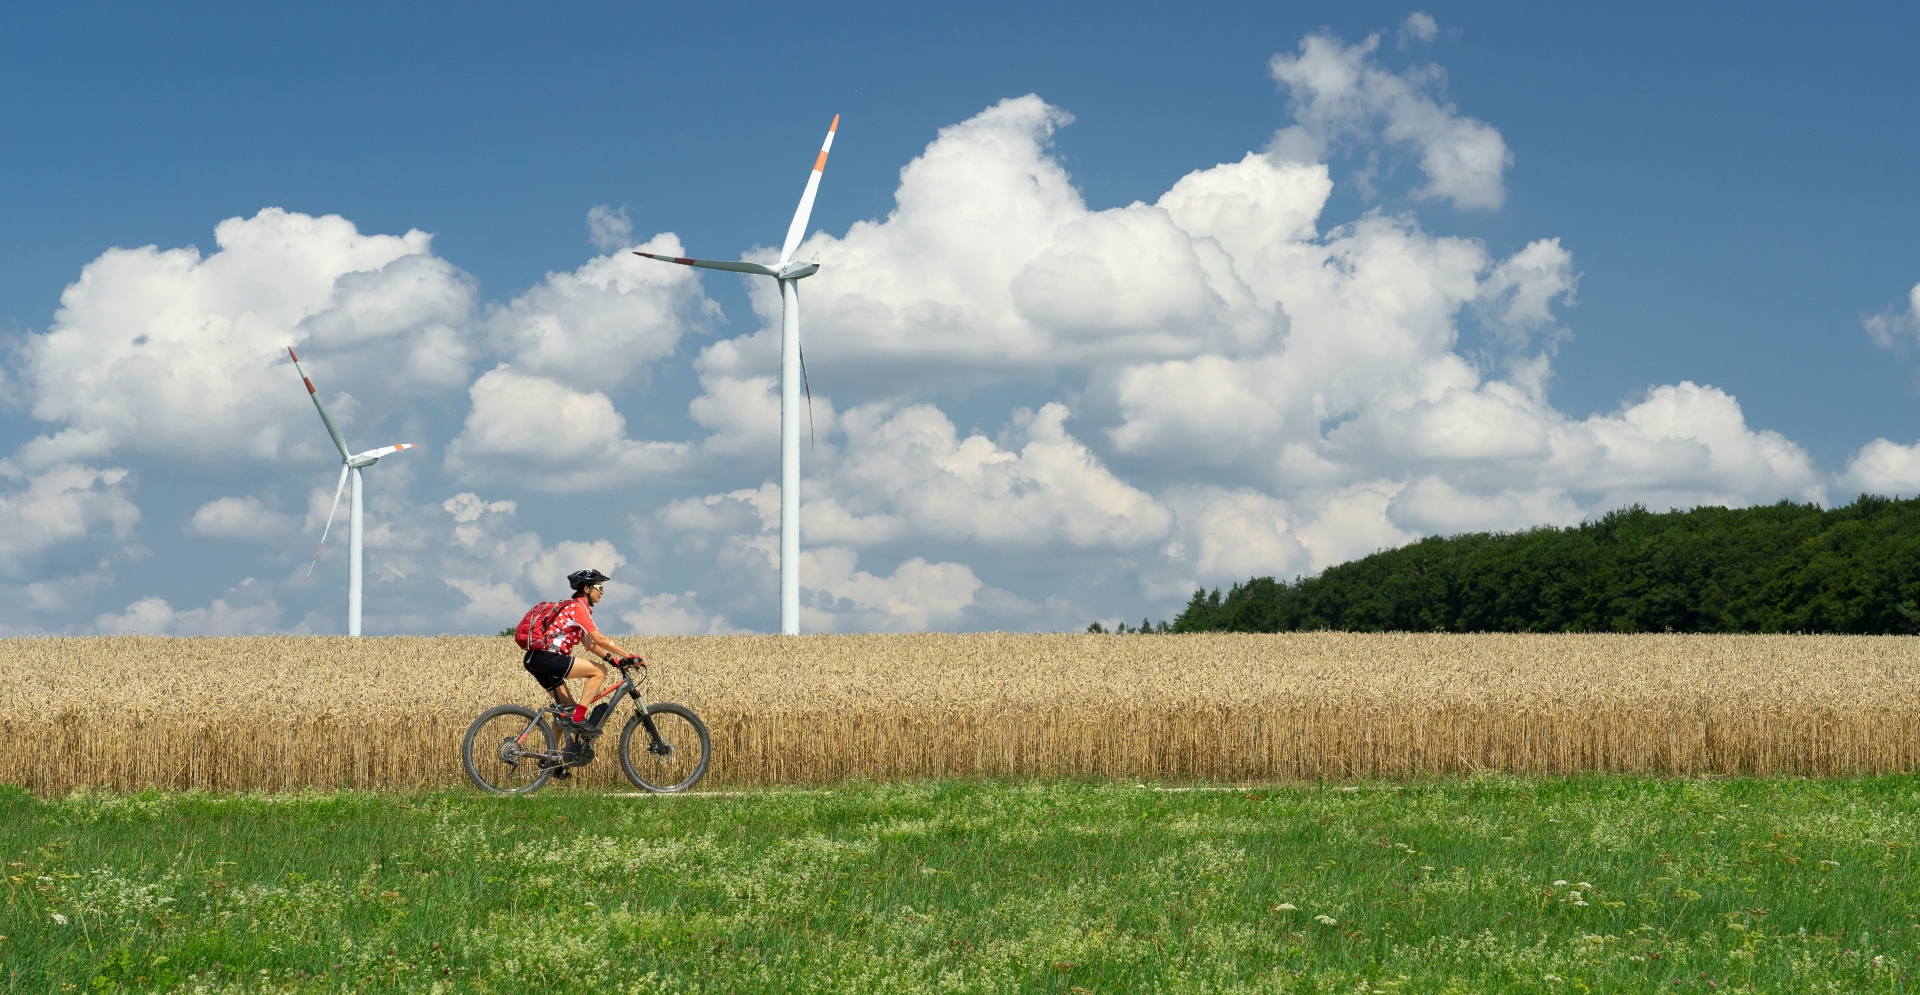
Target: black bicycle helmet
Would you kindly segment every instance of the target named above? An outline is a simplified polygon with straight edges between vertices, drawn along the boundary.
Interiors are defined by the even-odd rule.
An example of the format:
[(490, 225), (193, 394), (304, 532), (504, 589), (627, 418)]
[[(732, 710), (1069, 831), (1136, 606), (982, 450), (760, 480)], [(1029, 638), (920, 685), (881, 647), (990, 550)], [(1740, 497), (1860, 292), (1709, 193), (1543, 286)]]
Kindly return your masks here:
[(573, 573), (568, 576), (568, 580), (573, 590), (578, 591), (590, 585), (603, 584), (610, 580), (609, 576), (596, 569), (588, 568)]

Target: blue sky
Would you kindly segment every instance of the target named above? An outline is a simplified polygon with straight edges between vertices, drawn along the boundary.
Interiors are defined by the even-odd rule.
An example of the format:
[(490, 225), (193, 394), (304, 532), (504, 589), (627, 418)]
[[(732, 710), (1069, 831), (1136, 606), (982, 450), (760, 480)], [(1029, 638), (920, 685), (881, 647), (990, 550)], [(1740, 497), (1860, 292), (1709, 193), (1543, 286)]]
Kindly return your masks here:
[[(1422, 533), (1574, 521), (1619, 501), (1740, 503), (1920, 490), (1912, 290), (1920, 278), (1915, 12), (1907, 6), (1632, 8), (1569, 13), (1523, 5), (1099, 5), (941, 8), (575, 6), (562, 13), (503, 5), (328, 9), (54, 7), (1, 14), (0, 326), (9, 329), (0, 513), (9, 631), (339, 631), (343, 542), (300, 584), (334, 473), (297, 404), (193, 421), (193, 378), (138, 417), (63, 395), (115, 396), (129, 370), (100, 349), (197, 292), (103, 265), (111, 248), (216, 251), (214, 227), (227, 219), (339, 216), (359, 238), (394, 236), (317, 266), (322, 285), (244, 342), (257, 354), (222, 375), (263, 384), (292, 372), (267, 363), (267, 337), (302, 345), (322, 389), (352, 394), (360, 435), (412, 431), (425, 446), (368, 473), (390, 531), (370, 530), (368, 631), (475, 631), (544, 587), (562, 559), (614, 555), (642, 576), (608, 607), (643, 630), (767, 630), (775, 618), (756, 495), (777, 473), (761, 423), (715, 427), (762, 368), (750, 285), (727, 276), (546, 308), (590, 368), (600, 321), (636, 330), (615, 373), (582, 379), (531, 346), (538, 293), (574, 302), (552, 279), (621, 255), (590, 240), (589, 209), (624, 210), (634, 244), (672, 232), (686, 252), (731, 259), (780, 237), (826, 121), (844, 118), (813, 221), (827, 274), (809, 286), (809, 374), (831, 408), (817, 482), (822, 528), (813, 628), (1077, 628), (1093, 617), (1171, 616), (1193, 585), (1303, 572)], [(1281, 280), (1268, 293), (1249, 267), (1286, 265), (1233, 254), (1251, 303), (1173, 304), (1155, 338), (1083, 298), (1102, 278), (1070, 259), (949, 289), (914, 282), (993, 250), (901, 207), (902, 169), (966, 121), (981, 133), (927, 197), (1005, 207), (1021, 193), (955, 183), (993, 170), (967, 161), (1024, 135), (1083, 199), (1027, 230), (1003, 218), (1011, 256), (1081, 245), (1124, 276), (1128, 236), (1164, 245), (1126, 206), (1155, 205), (1189, 174), (1275, 150), (1275, 134), (1318, 113), (1301, 165), (1325, 170), (1304, 241), (1338, 257), (1340, 228), (1381, 219), (1420, 251), (1476, 246), (1485, 258), (1379, 271), (1365, 298)], [(349, 334), (322, 312), (347, 300), (355, 272), (387, 274), (409, 229), (432, 234), (414, 300), (461, 362), (374, 385), (351, 381), (428, 338), (423, 324)], [(514, 454), (487, 417), (554, 400), (562, 388), (615, 410), (625, 429), (566, 466), (616, 464), (598, 480), (553, 486), (561, 469)], [(925, 344), (947, 333), (910, 316), (1011, 293), (1016, 316), (978, 340), (1041, 344), (1018, 359)], [(957, 454), (974, 435), (1011, 478), (947, 493), (920, 480), (957, 459), (902, 444), (934, 412), (948, 421)], [(1381, 84), (1311, 105), (1304, 68), (1285, 83), (1269, 63), (1313, 37)], [(1421, 159), (1476, 124), (1512, 159), (1447, 189)], [(196, 320), (236, 320), (285, 273), (236, 266)], [(1274, 408), (1202, 459), (1196, 440), (1229, 424), (1203, 412), (1258, 396)], [(1404, 387), (1315, 405), (1292, 395), (1317, 378), (1374, 377)], [(1506, 441), (1459, 443), (1480, 402), (1526, 408)], [(204, 369), (208, 342), (185, 332), (145, 370)], [(1447, 286), (1425, 312), (1361, 313), (1413, 284)], [(206, 456), (236, 440), (168, 438), (171, 425), (255, 434), (244, 455)], [(61, 325), (62, 293), (93, 265), (92, 298)], [(887, 328), (859, 324), (857, 299), (893, 293)], [(880, 250), (893, 257), (838, 285), (832, 267)], [(1318, 334), (1351, 352), (1293, 369)], [(1041, 104), (981, 114), (1029, 93)], [(548, 484), (515, 480), (515, 459)]]

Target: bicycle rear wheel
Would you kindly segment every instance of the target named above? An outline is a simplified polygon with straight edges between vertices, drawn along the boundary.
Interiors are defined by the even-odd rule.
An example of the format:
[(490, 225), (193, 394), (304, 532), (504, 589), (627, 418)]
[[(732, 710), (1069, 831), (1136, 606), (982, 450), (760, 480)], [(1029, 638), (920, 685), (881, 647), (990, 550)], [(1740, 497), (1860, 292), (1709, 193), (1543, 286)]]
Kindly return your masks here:
[(482, 713), (469, 728), (462, 745), (462, 758), (468, 775), (479, 788), (490, 793), (508, 795), (532, 793), (545, 784), (554, 769), (546, 758), (556, 756), (556, 735), (551, 723), (533, 708), (517, 705), (501, 705)]
[(621, 732), (618, 753), (624, 775), (641, 790), (658, 793), (675, 793), (688, 790), (705, 775), (711, 760), (710, 734), (704, 723), (691, 709), (679, 704), (661, 703), (647, 708), (646, 713), (658, 734), (657, 740), (647, 732), (640, 713), (636, 712)]

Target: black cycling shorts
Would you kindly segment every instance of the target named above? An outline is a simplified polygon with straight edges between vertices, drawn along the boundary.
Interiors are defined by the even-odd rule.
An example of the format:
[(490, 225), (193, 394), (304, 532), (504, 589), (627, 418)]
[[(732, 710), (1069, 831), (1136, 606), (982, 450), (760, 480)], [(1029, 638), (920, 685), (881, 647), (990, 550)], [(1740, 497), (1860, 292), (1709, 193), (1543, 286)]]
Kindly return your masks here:
[(574, 663), (573, 657), (568, 654), (561, 654), (543, 650), (528, 650), (522, 663), (525, 668), (544, 689), (550, 692), (555, 688), (563, 684)]

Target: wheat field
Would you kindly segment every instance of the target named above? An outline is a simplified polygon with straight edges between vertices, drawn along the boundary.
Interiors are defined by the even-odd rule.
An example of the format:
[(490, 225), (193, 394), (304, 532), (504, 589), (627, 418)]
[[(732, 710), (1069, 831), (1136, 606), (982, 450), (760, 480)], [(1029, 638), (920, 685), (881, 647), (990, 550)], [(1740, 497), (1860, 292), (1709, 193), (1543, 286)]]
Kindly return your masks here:
[[(701, 712), (714, 732), (715, 762), (704, 787), (834, 782), (845, 779), (1002, 775), (1222, 781), (1404, 777), (1494, 769), (1520, 773), (1835, 774), (1920, 769), (1920, 639), (1900, 637), (1629, 635), (1234, 634), (1126, 636), (996, 634), (633, 638), (653, 665), (647, 698), (683, 702)], [(503, 702), (538, 703), (539, 693), (506, 638), (108, 637), (0, 640), (0, 781), (48, 794), (95, 788), (264, 789), (431, 786), (464, 783), (457, 750), (467, 725), (483, 708)], [(605, 784), (619, 779), (609, 736), (583, 782)]]

